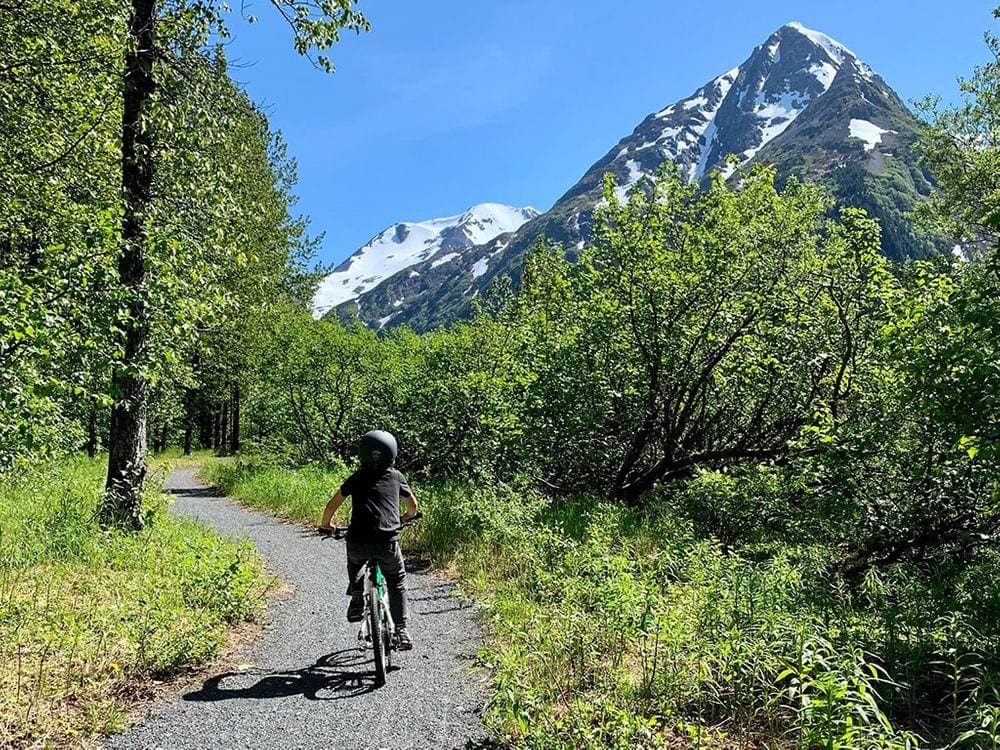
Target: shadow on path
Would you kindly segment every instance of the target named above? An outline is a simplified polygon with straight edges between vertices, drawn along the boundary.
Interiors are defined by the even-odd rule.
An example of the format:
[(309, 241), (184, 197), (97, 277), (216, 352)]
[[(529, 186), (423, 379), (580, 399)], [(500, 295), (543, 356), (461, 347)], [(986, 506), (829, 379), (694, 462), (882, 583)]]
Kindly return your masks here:
[[(473, 605), (467, 600), (455, 595), (453, 588), (448, 582), (426, 586), (422, 586), (409, 596), (409, 600), (415, 611), (422, 615), (432, 615), (471, 609)], [(409, 563), (407, 569), (409, 573)]]
[(224, 493), (217, 488), (211, 487), (195, 487), (193, 488), (168, 488), (163, 491), (168, 494), (182, 497), (203, 498), (222, 498), (226, 497)]
[[(366, 668), (373, 663), (367, 656), (368, 650), (355, 649), (340, 650), (324, 656), (305, 668), (266, 672), (255, 670), (222, 673), (207, 679), (199, 690), (185, 694), (183, 700), (195, 702), (212, 702), (236, 699), (264, 699), (279, 698), (301, 695), (310, 700), (337, 700), (359, 696), (376, 690), (374, 670)], [(222, 684), (227, 681), (238, 685), (256, 677), (260, 678), (253, 684), (241, 687), (227, 687)]]

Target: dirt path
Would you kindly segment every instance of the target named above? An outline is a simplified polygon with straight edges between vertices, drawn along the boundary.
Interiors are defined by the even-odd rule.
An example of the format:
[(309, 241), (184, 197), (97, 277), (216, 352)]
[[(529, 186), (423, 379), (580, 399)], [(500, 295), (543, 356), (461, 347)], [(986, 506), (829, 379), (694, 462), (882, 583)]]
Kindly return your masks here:
[(345, 543), (319, 537), (303, 527), (279, 522), (263, 514), (242, 509), (197, 481), (192, 468), (175, 471), (167, 488), (175, 494), (174, 511), (202, 520), (227, 535), (250, 538), (267, 562), (295, 590), (270, 604), (263, 636), (198, 683), (158, 706), (134, 729), (107, 741), (106, 748), (334, 748), (375, 750), (381, 748), (482, 748), (486, 737), (479, 714), (485, 696), (482, 673), (473, 669), (473, 658), (480, 645), (480, 633), (470, 607), (452, 595), (452, 586), (417, 569), (408, 573), (414, 651), (394, 655), (394, 667), (384, 688), (375, 689), (371, 650), (359, 650), (358, 627), (345, 621)]

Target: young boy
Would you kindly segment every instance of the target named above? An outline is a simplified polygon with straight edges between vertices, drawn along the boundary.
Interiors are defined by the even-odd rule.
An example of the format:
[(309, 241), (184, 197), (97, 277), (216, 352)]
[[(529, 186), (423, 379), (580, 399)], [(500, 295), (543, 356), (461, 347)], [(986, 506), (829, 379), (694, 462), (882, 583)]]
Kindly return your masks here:
[[(347, 550), (348, 593), (351, 599), (347, 612), (347, 621), (358, 622), (363, 618), (364, 604), (363, 598), (364, 586), (362, 570), (367, 560), (377, 560), (387, 582), (391, 615), (396, 627), (399, 649), (408, 651), (413, 645), (406, 628), (408, 613), (405, 565), (399, 542), (401, 524), (413, 518), (418, 512), (417, 501), (403, 474), (391, 466), (397, 455), (397, 444), (393, 434), (376, 429), (362, 436), (359, 447), (360, 468), (350, 475), (326, 505), (319, 528), (327, 531), (332, 530), (331, 519), (346, 497), (352, 497), (352, 512), (347, 534)], [(400, 495), (406, 500), (406, 514), (401, 517), (399, 506)]]

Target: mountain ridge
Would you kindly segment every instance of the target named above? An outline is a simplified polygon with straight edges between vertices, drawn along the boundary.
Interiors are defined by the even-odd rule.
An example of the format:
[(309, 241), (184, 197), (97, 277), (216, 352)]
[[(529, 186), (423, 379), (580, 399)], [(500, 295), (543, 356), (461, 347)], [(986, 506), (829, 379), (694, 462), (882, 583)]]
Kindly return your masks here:
[(458, 215), (413, 222), (398, 222), (385, 228), (340, 264), (320, 282), (313, 299), (313, 312), (316, 317), (353, 302), (358, 309), (357, 299), (393, 276), (427, 260), (433, 269), (452, 261), (470, 248), (488, 243), (497, 236), (511, 233), (540, 212), (531, 207), (518, 208), (497, 203), (478, 203)]

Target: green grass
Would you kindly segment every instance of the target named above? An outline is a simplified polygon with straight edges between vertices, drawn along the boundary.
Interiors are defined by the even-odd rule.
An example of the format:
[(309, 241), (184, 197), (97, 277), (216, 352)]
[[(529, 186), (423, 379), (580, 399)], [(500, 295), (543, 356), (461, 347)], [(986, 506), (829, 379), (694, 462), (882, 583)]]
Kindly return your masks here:
[[(687, 524), (667, 513), (643, 518), (623, 508), (583, 499), (556, 505), (536, 496), (447, 484), (422, 489), (426, 518), (410, 541), (438, 562), (452, 566), (473, 594), (488, 606), (491, 638), (483, 657), (494, 670), (493, 693), (488, 705), (488, 720), (495, 734), (510, 746), (534, 748), (651, 748), (677, 745), (788, 744), (810, 747), (823, 738), (845, 738), (868, 747), (894, 747), (902, 738), (880, 723), (881, 712), (869, 699), (879, 680), (869, 672), (865, 656), (831, 634), (836, 613), (808, 587), (805, 566), (780, 557), (756, 564), (725, 552), (714, 542), (696, 540)], [(837, 692), (836, 700), (823, 703), (824, 692)], [(800, 693), (789, 698), (793, 681)], [(825, 714), (816, 707), (828, 704), (832, 709)]]
[(193, 467), (200, 467), (207, 461), (215, 457), (214, 451), (210, 449), (196, 449), (186, 456), (180, 447), (172, 446), (161, 452), (150, 455), (150, 471), (164, 475), (172, 468)]
[[(246, 505), (266, 511), (278, 517), (310, 525), (319, 524), (324, 506), (350, 472), (344, 467), (328, 468), (309, 466), (292, 471), (284, 468), (250, 459), (216, 459), (204, 462), (200, 474), (203, 479)], [(346, 525), (350, 509), (346, 504), (338, 514), (334, 522)]]
[(262, 604), (264, 588), (259, 561), (249, 544), (234, 544), (196, 523), (169, 517), (158, 492), (149, 491), (148, 503), (152, 522), (140, 534), (102, 534), (93, 523), (106, 469), (103, 461), (71, 458), (21, 476), (0, 478), (0, 664), (0, 747), (89, 746), (98, 735), (121, 729), (129, 705), (154, 678), (162, 679), (215, 657), (231, 626), (255, 616)]

